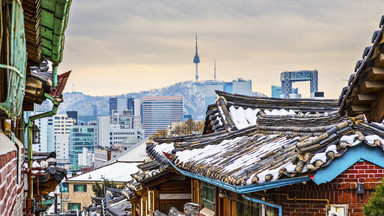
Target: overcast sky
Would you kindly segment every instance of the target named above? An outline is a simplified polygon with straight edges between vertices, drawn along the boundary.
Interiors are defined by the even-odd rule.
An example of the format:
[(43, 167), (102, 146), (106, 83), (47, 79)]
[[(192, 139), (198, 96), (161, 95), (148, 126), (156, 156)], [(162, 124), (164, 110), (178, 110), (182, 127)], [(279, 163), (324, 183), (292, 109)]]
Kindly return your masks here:
[[(271, 96), (271, 85), (280, 85), (279, 74), (284, 71), (310, 69), (317, 69), (319, 73), (319, 90), (324, 91), (327, 98), (338, 98), (342, 87), (345, 86), (357, 60), (361, 58), (364, 48), (369, 45), (373, 32), (378, 29), (379, 22), (384, 12), (383, 0), (210, 0), (76, 0), (72, 3), (66, 37), (63, 61), (59, 68), (59, 72), (73, 70), (66, 91), (80, 91), (92, 95), (112, 95), (164, 87), (182, 81), (193, 80), (195, 71), (193, 60), (195, 52), (195, 35), (197, 31), (200, 61), (199, 70), (200, 80), (213, 79), (213, 61), (217, 61), (217, 80), (230, 81), (239, 77), (252, 80), (254, 90)], [(308, 96), (309, 82), (294, 84), (304, 96)]]

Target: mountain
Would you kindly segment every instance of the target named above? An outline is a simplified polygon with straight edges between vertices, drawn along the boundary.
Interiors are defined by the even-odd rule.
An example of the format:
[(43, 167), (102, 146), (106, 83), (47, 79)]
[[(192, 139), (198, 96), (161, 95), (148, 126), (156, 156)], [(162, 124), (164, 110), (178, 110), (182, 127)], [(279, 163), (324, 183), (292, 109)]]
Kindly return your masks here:
[[(140, 99), (144, 96), (183, 96), (184, 100), (184, 114), (188, 114), (192, 115), (192, 118), (196, 120), (200, 120), (204, 119), (206, 110), (205, 103), (205, 99), (204, 86), (210, 81), (199, 82), (187, 81), (185, 82), (180, 82), (170, 86), (151, 90), (125, 94), (114, 96), (113, 97), (131, 97)], [(93, 115), (93, 107), (97, 106), (97, 112), (98, 116), (107, 116), (109, 113), (109, 97), (113, 96), (94, 96), (86, 95), (80, 92), (71, 92), (69, 93), (64, 93), (64, 102), (59, 107), (59, 113), (64, 113), (71, 110), (77, 110), (80, 115)], [(263, 93), (254, 92), (253, 95), (258, 96), (265, 96)]]

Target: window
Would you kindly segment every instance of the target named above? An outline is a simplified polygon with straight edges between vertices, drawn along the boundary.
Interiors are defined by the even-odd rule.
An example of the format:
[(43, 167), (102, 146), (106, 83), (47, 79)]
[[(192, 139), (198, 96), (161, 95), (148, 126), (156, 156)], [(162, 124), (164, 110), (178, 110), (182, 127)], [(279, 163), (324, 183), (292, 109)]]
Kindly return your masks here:
[(81, 204), (79, 203), (68, 203), (68, 210), (81, 210)]
[(238, 194), (238, 196), (236, 200), (236, 214), (240, 216), (240, 215), (245, 216), (256, 216), (261, 215), (261, 213), (262, 209), (260, 204), (247, 200), (242, 197), (242, 195)]
[(202, 203), (204, 207), (209, 209), (213, 211), (215, 211), (215, 186), (204, 182), (202, 182)]
[(61, 192), (68, 193), (69, 192), (68, 187), (68, 183), (62, 183), (61, 190)]
[(86, 192), (87, 190), (87, 186), (85, 185), (74, 185), (74, 192)]

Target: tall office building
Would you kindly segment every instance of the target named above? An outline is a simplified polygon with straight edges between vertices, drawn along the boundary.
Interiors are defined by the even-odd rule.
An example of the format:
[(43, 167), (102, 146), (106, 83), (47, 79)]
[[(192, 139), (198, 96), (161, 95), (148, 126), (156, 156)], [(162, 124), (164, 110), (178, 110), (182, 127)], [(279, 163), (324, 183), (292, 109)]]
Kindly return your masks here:
[(236, 79), (231, 82), (216, 81), (214, 79), (204, 86), (205, 98), (205, 105), (206, 107), (211, 104), (214, 104), (216, 100), (216, 95), (215, 91), (217, 90), (226, 92), (230, 93), (246, 95), (252, 95), (252, 82), (251, 80), (247, 80), (240, 78)]
[[(271, 97), (276, 98), (284, 98), (284, 96), (281, 91), (281, 86), (273, 85), (271, 87)], [(292, 97), (290, 98), (301, 98), (301, 94), (298, 93), (298, 88), (292, 88), (292, 94), (291, 92)]]
[(75, 166), (79, 165), (78, 164), (78, 155), (82, 153), (83, 152), (83, 148), (87, 148), (88, 152), (94, 153), (94, 141), (95, 127), (92, 125), (77, 125), (72, 127), (71, 127), (70, 131), (69, 148), (69, 153), (70, 163)]
[(127, 100), (127, 110), (128, 110), (132, 111), (132, 115), (134, 112), (134, 98), (130, 97), (128, 97)]
[(143, 127), (145, 131), (145, 137), (149, 137), (153, 133), (157, 131), (157, 129), (164, 129), (168, 127), (172, 122), (183, 121), (183, 96), (145, 96), (142, 100), (143, 123)]
[(119, 113), (126, 110), (130, 110), (132, 114), (133, 115), (137, 116), (141, 116), (141, 103), (140, 99), (138, 99), (130, 97), (124, 98), (125, 97), (120, 98), (112, 97), (113, 98), (109, 98), (109, 113), (110, 117), (113, 113), (114, 112), (119, 112)]
[(128, 109), (133, 107), (133, 103), (134, 99), (132, 98), (120, 98), (112, 97), (114, 98), (109, 98), (109, 115), (112, 115), (113, 111), (117, 111), (119, 112), (124, 110), (128, 110)]
[(128, 138), (133, 138), (139, 141), (144, 139), (144, 130), (142, 129), (140, 116), (132, 116), (131, 111), (127, 110), (120, 113), (117, 112), (113, 114), (112, 122), (109, 117), (98, 117), (96, 129), (97, 129), (97, 137), (95, 137), (95, 145), (101, 147), (111, 147), (115, 144), (123, 144)]
[(240, 78), (236, 79), (238, 80), (233, 80), (232, 84), (233, 88), (233, 92), (232, 93), (236, 94), (247, 95), (251, 95), (252, 93), (252, 82), (251, 80), (247, 80)]
[(109, 113), (110, 117), (112, 115), (112, 111), (115, 110), (117, 110), (117, 99), (119, 98), (109, 98)]
[(88, 124), (88, 122), (92, 121), (96, 121), (97, 118), (98, 108), (96, 104), (80, 104), (82, 105), (77, 107), (78, 115), (78, 123), (81, 124)]
[(205, 85), (204, 87), (205, 97), (205, 105), (206, 107), (211, 104), (214, 104), (216, 100), (216, 92), (214, 91), (218, 90), (221, 91), (225, 91), (225, 83), (216, 81), (210, 81), (210, 83)]
[(78, 122), (78, 112), (76, 111), (67, 111), (66, 113), (68, 118), (70, 118), (74, 120), (74, 121), (75, 126)]
[(133, 114), (135, 116), (142, 116), (141, 109), (141, 100), (139, 99), (134, 99)]

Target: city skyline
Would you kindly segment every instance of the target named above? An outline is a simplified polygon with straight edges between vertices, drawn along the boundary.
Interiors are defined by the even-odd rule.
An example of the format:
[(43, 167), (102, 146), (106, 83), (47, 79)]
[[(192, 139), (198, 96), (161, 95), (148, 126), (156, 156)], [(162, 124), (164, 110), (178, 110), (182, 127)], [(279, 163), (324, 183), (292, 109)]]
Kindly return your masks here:
[[(317, 69), (319, 73), (319, 91), (325, 91), (325, 98), (337, 98), (353, 69), (356, 61), (360, 59), (365, 46), (369, 45), (373, 32), (378, 29), (377, 20), (381, 17), (384, 6), (380, 1), (339, 1), (267, 1), (222, 1), (196, 2), (181, 1), (174, 3), (170, 1), (117, 1), (112, 4), (104, 1), (93, 2), (91, 8), (88, 1), (74, 1), (66, 34), (66, 48), (63, 62), (59, 68), (59, 72), (70, 70), (76, 71), (70, 79), (67, 91), (71, 91), (74, 82), (74, 90), (93, 95), (112, 95), (164, 87), (180, 81), (194, 80), (195, 66), (192, 62), (195, 51), (195, 32), (199, 34), (199, 80), (213, 79), (214, 69), (214, 59), (217, 59), (217, 79), (227, 81), (240, 77), (253, 80), (253, 90), (270, 95), (270, 86), (279, 84), (279, 74), (284, 71)], [(115, 11), (106, 14), (105, 11)]]

